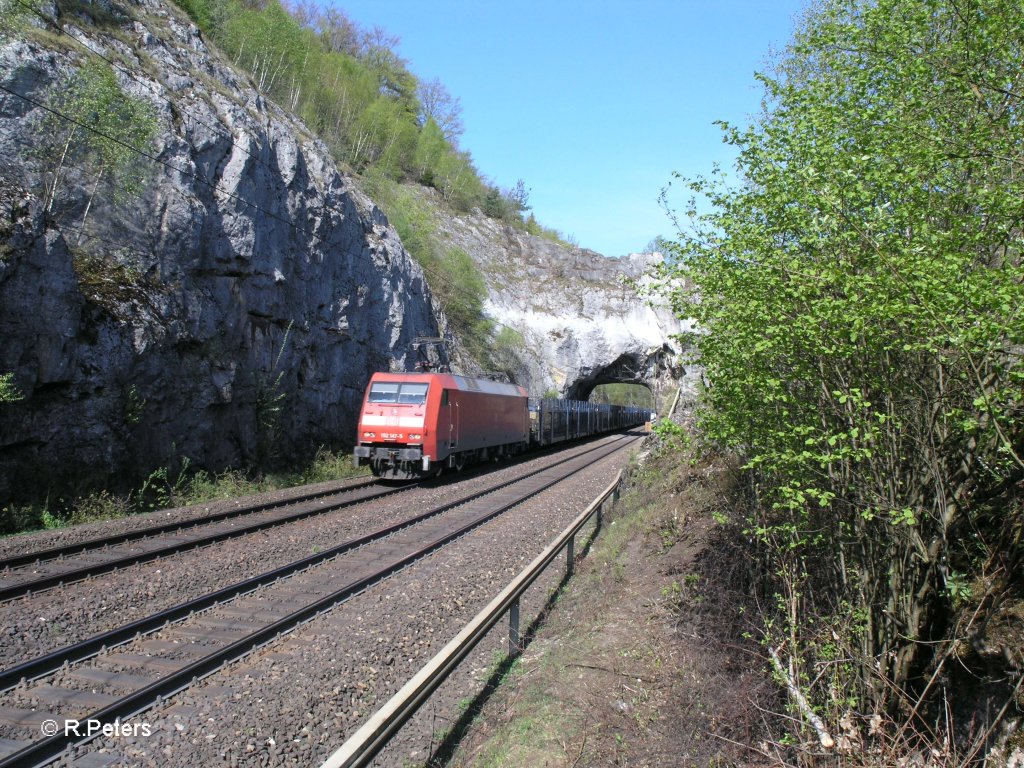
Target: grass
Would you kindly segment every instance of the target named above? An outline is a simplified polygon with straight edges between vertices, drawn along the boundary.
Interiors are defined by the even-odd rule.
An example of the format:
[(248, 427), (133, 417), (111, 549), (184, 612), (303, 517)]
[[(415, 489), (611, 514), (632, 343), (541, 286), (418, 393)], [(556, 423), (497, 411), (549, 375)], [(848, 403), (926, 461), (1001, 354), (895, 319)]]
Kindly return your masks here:
[[(498, 768), (528, 765), (567, 765), (579, 760), (596, 727), (584, 706), (573, 706), (566, 699), (565, 693), (576, 689), (592, 661), (607, 656), (604, 611), (592, 601), (616, 600), (613, 585), (621, 586), (626, 580), (629, 545), (649, 527), (647, 507), (634, 504), (627, 493), (610, 514), (586, 559), (590, 566), (579, 570), (558, 601), (559, 612), (579, 616), (576, 620), (543, 628), (536, 640), (517, 660), (513, 670), (502, 679), (500, 688), (508, 698), (506, 715), (488, 729), (486, 739), (471, 755), (460, 749), (450, 764)], [(643, 634), (639, 632), (621, 653), (628, 656), (650, 656), (651, 650), (643, 645)], [(617, 749), (624, 749), (630, 736), (608, 732), (605, 737), (615, 739)]]
[(354, 468), (348, 455), (320, 449), (308, 465), (295, 471), (251, 476), (239, 470), (228, 470), (218, 473), (192, 469), (186, 459), (181, 470), (174, 472), (165, 467), (154, 471), (139, 488), (125, 495), (114, 494), (107, 490), (101, 490), (69, 500), (48, 500), (38, 504), (0, 507), (0, 536), (121, 518), (158, 509), (193, 505), (219, 499), (226, 499), (317, 483), (341, 480), (368, 474), (367, 470)]
[[(691, 767), (744, 764), (743, 739), (760, 737), (751, 701), (764, 702), (756, 657), (750, 654), (750, 643), (734, 637), (735, 614), (734, 579), (705, 575), (707, 565), (718, 561), (718, 529), (710, 518), (724, 474), (709, 462), (695, 467), (691, 457), (664, 443), (628, 470), (625, 490), (551, 614), (521, 657), (522, 673), (517, 680), (505, 680), (480, 711), (473, 728), (465, 734), (449, 766), (473, 766), (681, 765)], [(735, 557), (728, 555), (720, 561), (728, 565)]]
[(475, 759), (473, 764), (485, 768), (503, 768), (509, 766), (545, 765), (557, 762), (564, 758), (564, 751), (561, 745), (567, 726), (560, 704), (550, 696), (547, 702), (534, 701), (529, 704), (533, 712), (517, 717), (493, 735), (486, 749)]

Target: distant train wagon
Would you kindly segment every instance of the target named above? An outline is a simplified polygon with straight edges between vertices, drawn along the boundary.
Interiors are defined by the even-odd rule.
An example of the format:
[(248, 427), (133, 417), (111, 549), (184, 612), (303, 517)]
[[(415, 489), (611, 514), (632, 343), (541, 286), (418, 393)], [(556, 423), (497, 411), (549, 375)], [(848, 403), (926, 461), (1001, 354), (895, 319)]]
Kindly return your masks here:
[(542, 446), (642, 424), (649, 413), (647, 409), (554, 399), (530, 401), (524, 388), (511, 384), (444, 373), (375, 373), (368, 386), (359, 420), (354, 458), (356, 466), (368, 466), (377, 477), (400, 480), (415, 479), (437, 474), (445, 467), (456, 469), (481, 461), (512, 456), (533, 445)]
[(632, 406), (624, 406), (592, 403), (588, 401), (581, 401), (554, 399), (545, 399), (530, 402), (531, 426), (531, 441), (541, 446), (643, 424), (649, 413), (649, 409)]

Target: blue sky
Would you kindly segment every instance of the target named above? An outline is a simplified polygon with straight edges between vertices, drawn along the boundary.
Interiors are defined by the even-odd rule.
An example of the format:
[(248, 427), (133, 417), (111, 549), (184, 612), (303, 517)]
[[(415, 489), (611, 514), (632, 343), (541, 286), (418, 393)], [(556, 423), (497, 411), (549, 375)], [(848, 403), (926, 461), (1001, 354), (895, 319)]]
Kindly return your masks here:
[(672, 225), (656, 200), (675, 170), (687, 176), (708, 172), (714, 162), (729, 163), (733, 156), (713, 121), (745, 122), (759, 111), (761, 92), (753, 74), (765, 68), (770, 52), (785, 47), (806, 0), (518, 0), (334, 0), (352, 19), (365, 29), (379, 25), (402, 40), (397, 50), (420, 80), (439, 79), (461, 102), (465, 131), (459, 145), (471, 152), (478, 170), (490, 180), (508, 189), (521, 177), (529, 189), (534, 214), (541, 223), (575, 239), (582, 246), (613, 257), (640, 250), (656, 235), (672, 236)]

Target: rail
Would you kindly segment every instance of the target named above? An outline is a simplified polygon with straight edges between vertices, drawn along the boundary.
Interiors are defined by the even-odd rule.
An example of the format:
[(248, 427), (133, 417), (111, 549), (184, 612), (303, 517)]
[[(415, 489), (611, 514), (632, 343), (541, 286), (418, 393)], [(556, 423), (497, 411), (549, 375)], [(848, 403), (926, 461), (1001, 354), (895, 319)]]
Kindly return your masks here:
[[(251, 508), (257, 513), (279, 507), (296, 506), (297, 510), (282, 516), (241, 525), (227, 529), (219, 529), (184, 540), (170, 539), (168, 544), (103, 561), (92, 563), (0, 587), (0, 602), (53, 587), (72, 583), (130, 566), (143, 563), (288, 524), (403, 492), (408, 487), (376, 487), (376, 481), (336, 489), (329, 493), (310, 495), (313, 501), (351, 493), (358, 495), (322, 506), (302, 507), (309, 499), (303, 499), (299, 502), (270, 503)], [(207, 524), (207, 520), (200, 519), (195, 523), (180, 529), (183, 534), (199, 533), (199, 529)], [(132, 539), (132, 535), (120, 535), (111, 539), (123, 544)], [(226, 519), (225, 515), (219, 514), (213, 525)], [(68, 547), (72, 550), (78, 550), (78, 544)], [(366, 490), (365, 496), (357, 494)]]
[(573, 573), (575, 537), (592, 516), (596, 515), (599, 529), (604, 504), (608, 499), (617, 500), (621, 476), (621, 470), (606, 489), (525, 569), (382, 707), (373, 715), (337, 750), (322, 764), (321, 768), (352, 768), (366, 765), (386, 744), (505, 614), (509, 613), (509, 653), (511, 657), (519, 652), (519, 604), (521, 596), (545, 570), (563, 549), (567, 549), (567, 576)]
[(472, 492), (439, 506), (429, 509), (360, 537), (354, 538), (298, 560), (163, 610), (130, 623), (93, 636), (9, 668), (0, 670), (0, 693), (10, 689), (23, 680), (31, 680), (56, 671), (63, 665), (83, 660), (103, 650), (126, 642), (140, 634), (150, 633), (170, 622), (178, 620), (322, 563), (347, 552), (494, 492), (511, 487), (522, 480), (538, 476), (551, 469), (585, 455), (602, 450), (602, 445), (584, 450), (567, 459), (561, 459), (541, 468), (482, 490)]
[(103, 548), (168, 533), (186, 532), (191, 529), (250, 514), (255, 514), (277, 508), (316, 500), (373, 484), (377, 481), (372, 478), (369, 482), (363, 481), (262, 503), (238, 506), (221, 512), (159, 524), (109, 536), (88, 539), (70, 544), (16, 554), (0, 559), (0, 571), (7, 569), (85, 553), (95, 549)]

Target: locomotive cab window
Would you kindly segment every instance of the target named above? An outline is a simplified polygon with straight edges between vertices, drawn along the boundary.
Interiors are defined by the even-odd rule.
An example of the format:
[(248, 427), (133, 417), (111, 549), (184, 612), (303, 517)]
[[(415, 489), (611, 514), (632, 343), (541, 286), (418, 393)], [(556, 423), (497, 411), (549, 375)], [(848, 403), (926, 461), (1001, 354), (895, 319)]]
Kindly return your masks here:
[(449, 390), (445, 389), (442, 393), (441, 406), (445, 406), (449, 405)]
[(371, 386), (368, 402), (373, 403), (408, 404), (419, 405), (425, 402), (428, 385), (421, 383), (377, 382)]
[(374, 383), (371, 387), (369, 398), (369, 402), (374, 403), (396, 403), (398, 400), (398, 391), (401, 384), (395, 383)]
[(402, 404), (411, 404), (420, 405), (425, 402), (428, 385), (417, 383), (405, 383), (401, 385), (398, 402)]

